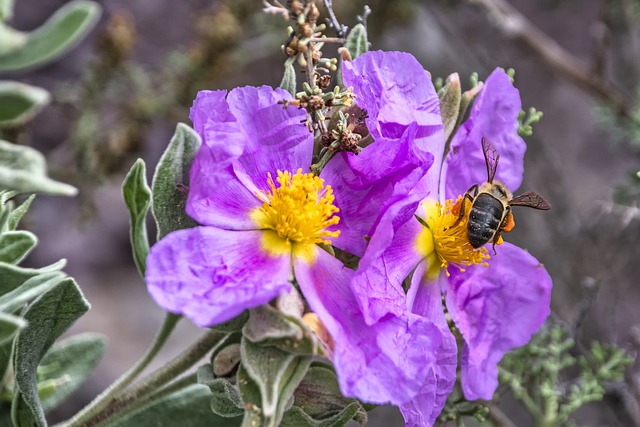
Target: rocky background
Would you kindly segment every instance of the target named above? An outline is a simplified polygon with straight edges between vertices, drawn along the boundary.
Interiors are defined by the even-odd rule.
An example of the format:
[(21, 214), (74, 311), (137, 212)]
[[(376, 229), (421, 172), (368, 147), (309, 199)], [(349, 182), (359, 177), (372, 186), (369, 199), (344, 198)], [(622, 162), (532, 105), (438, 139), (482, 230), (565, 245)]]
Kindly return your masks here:
[[(55, 99), (19, 138), (47, 154), (52, 176), (80, 187), (81, 195), (73, 200), (38, 196), (26, 224), (40, 239), (39, 246), (29, 259), (30, 265), (41, 266), (67, 257), (67, 272), (76, 278), (93, 308), (70, 332), (95, 331), (110, 337), (106, 356), (83, 389), (51, 420), (64, 419), (107, 386), (142, 354), (161, 322), (164, 313), (150, 300), (133, 264), (128, 235), (128, 215), (119, 189), (125, 173), (139, 155), (152, 169), (167, 144), (178, 121), (188, 122), (188, 108), (198, 89), (230, 88), (240, 85), (279, 85), (284, 58), (279, 47), (287, 37), (281, 17), (261, 15), (261, 1), (172, 0), (103, 1), (104, 14), (92, 35), (59, 62), (27, 74), (0, 76), (38, 85), (52, 91)], [(544, 194), (554, 207), (548, 214), (523, 209), (517, 212), (517, 227), (506, 239), (527, 249), (546, 265), (554, 279), (553, 320), (566, 324), (580, 344), (587, 345), (594, 339), (618, 344), (635, 355), (640, 344), (640, 320), (637, 309), (640, 303), (640, 213), (630, 174), (640, 169), (640, 140), (614, 123), (610, 116), (629, 113), (619, 104), (613, 114), (605, 114), (603, 106), (619, 93), (632, 100), (640, 78), (640, 10), (633, 0), (511, 0), (511, 6), (597, 78), (582, 83), (558, 62), (550, 63), (536, 46), (540, 39), (520, 37), (518, 21), (492, 20), (491, 9), (503, 1), (371, 1), (370, 35), (374, 49), (411, 51), (435, 77), (458, 71), (464, 84), (474, 70), (484, 79), (494, 67), (516, 68), (516, 80), (525, 108), (533, 106), (545, 113), (529, 139), (523, 188)], [(621, 426), (639, 422), (640, 366), (637, 362), (628, 368), (625, 382), (611, 387), (602, 403), (586, 406), (575, 419), (580, 426)], [(62, 4), (63, 0), (19, 0), (13, 27), (34, 29)], [(200, 332), (184, 320), (167, 348), (164, 361), (176, 353)], [(363, 1), (334, 1), (339, 20), (351, 27), (362, 10)], [(402, 418), (394, 408), (379, 408), (370, 414), (371, 426), (402, 425)], [(517, 402), (504, 400), (501, 407), (519, 427), (532, 423)], [(615, 82), (615, 91), (598, 91), (598, 78)]]

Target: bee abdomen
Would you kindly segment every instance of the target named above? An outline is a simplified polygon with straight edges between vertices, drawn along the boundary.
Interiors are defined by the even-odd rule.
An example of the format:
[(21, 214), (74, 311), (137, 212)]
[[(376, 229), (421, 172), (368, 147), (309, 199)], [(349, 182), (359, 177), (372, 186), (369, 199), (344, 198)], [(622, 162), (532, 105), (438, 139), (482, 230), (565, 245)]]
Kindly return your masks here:
[(475, 248), (479, 248), (491, 240), (500, 226), (504, 211), (504, 204), (489, 194), (481, 193), (474, 202), (470, 212), (467, 227), (467, 231), (470, 244)]

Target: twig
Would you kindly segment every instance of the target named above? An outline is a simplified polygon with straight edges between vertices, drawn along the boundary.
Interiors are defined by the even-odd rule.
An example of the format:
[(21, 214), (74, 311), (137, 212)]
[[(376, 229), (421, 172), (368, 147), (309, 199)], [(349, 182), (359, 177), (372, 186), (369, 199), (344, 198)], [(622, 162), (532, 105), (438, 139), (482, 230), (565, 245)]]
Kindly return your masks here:
[(490, 404), (488, 406), (489, 410), (488, 417), (496, 426), (501, 427), (517, 427), (506, 414), (504, 414), (496, 405)]
[(322, 0), (329, 15), (328, 21), (330, 25), (334, 28), (339, 38), (344, 38), (348, 29), (348, 27), (341, 25), (338, 20), (333, 10), (332, 0)]
[(598, 97), (612, 106), (617, 111), (619, 115), (640, 125), (631, 115), (631, 105), (626, 96), (614, 87), (612, 83), (589, 69), (581, 60), (570, 53), (536, 27), (519, 12), (505, 0), (467, 0), (470, 4), (474, 4), (483, 8), (494, 23), (506, 36), (523, 42), (534, 51), (550, 66), (578, 86)]

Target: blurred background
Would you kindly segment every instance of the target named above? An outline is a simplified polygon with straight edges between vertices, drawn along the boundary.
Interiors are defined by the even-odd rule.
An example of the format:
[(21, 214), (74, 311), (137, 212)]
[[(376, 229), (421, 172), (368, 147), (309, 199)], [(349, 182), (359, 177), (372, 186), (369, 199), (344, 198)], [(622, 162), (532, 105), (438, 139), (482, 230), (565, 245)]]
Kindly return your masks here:
[[(370, 0), (369, 36), (373, 49), (410, 51), (437, 78), (457, 71), (467, 89), (472, 71), (483, 79), (497, 66), (514, 69), (525, 109), (532, 106), (545, 113), (528, 142), (523, 190), (534, 190), (545, 196), (554, 208), (548, 213), (517, 211), (517, 226), (506, 239), (525, 248), (545, 264), (554, 280), (552, 321), (564, 324), (578, 342), (577, 350), (595, 340), (617, 344), (635, 355), (640, 345), (640, 214), (637, 203), (640, 197), (640, 112), (636, 108), (640, 78), (640, 4), (635, 0), (467, 0), (395, 0)], [(38, 247), (29, 259), (29, 265), (42, 266), (67, 257), (66, 272), (75, 277), (93, 307), (70, 332), (97, 331), (110, 337), (106, 355), (86, 385), (51, 420), (67, 418), (127, 369), (147, 348), (164, 315), (150, 299), (134, 265), (129, 244), (128, 215), (119, 189), (124, 176), (137, 157), (142, 157), (152, 170), (179, 122), (189, 123), (188, 111), (198, 89), (228, 89), (243, 85), (279, 85), (285, 58), (280, 49), (287, 37), (283, 17), (263, 14), (261, 0), (172, 0), (101, 0), (104, 11), (96, 29), (79, 46), (57, 62), (32, 72), (4, 73), (0, 76), (43, 87), (53, 93), (53, 102), (23, 130), (10, 136), (47, 154), (51, 176), (79, 187), (80, 195), (74, 199), (38, 196), (25, 225), (41, 239)], [(609, 387), (603, 402), (586, 406), (574, 418), (580, 426), (640, 426), (640, 366), (637, 362), (627, 369), (625, 381)], [(65, 2), (61, 0), (19, 0), (12, 25), (19, 30), (33, 30)], [(334, 0), (334, 7), (340, 22), (353, 27), (366, 2)], [(198, 335), (198, 330), (183, 320), (163, 357), (167, 360)], [(402, 418), (394, 408), (379, 408), (370, 414), (371, 426), (402, 425)], [(519, 426), (532, 425), (522, 407), (507, 397), (500, 407)], [(336, 55), (331, 46), (324, 48), (324, 55)]]

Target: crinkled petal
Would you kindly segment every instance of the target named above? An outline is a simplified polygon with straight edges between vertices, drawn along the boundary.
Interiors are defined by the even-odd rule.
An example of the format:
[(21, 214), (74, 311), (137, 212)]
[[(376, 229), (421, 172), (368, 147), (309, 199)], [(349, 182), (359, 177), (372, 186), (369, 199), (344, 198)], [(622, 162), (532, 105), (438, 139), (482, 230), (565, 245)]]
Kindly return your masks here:
[(429, 282), (425, 277), (426, 263), (421, 263), (413, 274), (411, 287), (407, 299), (408, 307), (412, 312), (430, 320), (438, 326), (443, 336), (442, 344), (436, 351), (437, 360), (428, 379), (416, 397), (409, 402), (399, 406), (408, 427), (425, 427), (432, 426), (445, 405), (446, 401), (456, 382), (457, 354), (457, 345), (455, 337), (451, 333), (444, 315), (439, 281), (442, 280), (443, 274), (435, 281)]
[[(378, 224), (365, 253), (360, 262), (352, 283), (354, 293), (359, 303), (365, 319), (368, 324), (372, 324), (378, 321), (389, 313), (399, 316), (406, 311), (406, 296), (402, 286), (403, 281), (416, 266), (423, 257), (417, 250), (416, 241), (422, 227), (418, 221), (413, 218), (420, 198), (412, 199), (407, 197), (403, 204), (399, 202), (386, 212), (383, 218)], [(393, 224), (394, 219), (403, 217), (400, 212), (406, 209), (410, 212), (410, 218), (399, 226)]]
[(417, 123), (419, 127), (417, 145), (423, 145), (420, 149), (444, 150), (444, 142), (443, 138), (429, 142), (440, 146), (423, 144), (422, 138), (426, 138), (439, 132), (443, 127), (439, 111), (439, 99), (429, 75), (411, 54), (400, 52), (373, 51), (364, 54), (352, 61), (344, 63), (343, 78), (346, 87), (353, 86), (357, 104), (368, 112), (367, 127), (376, 141), (381, 138), (396, 139), (403, 134), (406, 127), (413, 123)]
[(255, 224), (249, 217), (249, 212), (262, 204), (256, 193), (260, 190), (267, 190), (268, 172), (275, 177), (277, 170), (296, 170), (301, 167), (305, 172), (310, 165), (313, 141), (309, 132), (300, 122), (304, 117), (305, 112), (295, 108), (284, 108), (277, 102), (290, 96), (285, 92), (264, 86), (233, 89), (226, 100), (223, 91), (203, 91), (198, 94), (191, 112), (194, 127), (202, 137), (204, 142), (194, 160), (190, 175), (191, 186), (187, 203), (187, 213), (200, 223), (233, 230), (247, 230), (255, 228)]
[[(281, 89), (273, 89), (267, 86), (257, 87), (248, 87), (236, 88), (230, 92), (228, 99), (230, 109), (236, 118), (246, 140), (245, 152), (237, 161), (250, 180), (259, 190), (268, 191), (268, 172), (275, 178), (277, 170), (294, 172), (301, 167), (304, 174), (310, 171), (313, 149), (313, 135), (303, 123), (306, 117), (306, 112), (296, 107), (284, 108), (280, 101), (291, 99), (291, 94)], [(245, 183), (248, 188), (251, 186)]]
[(519, 91), (513, 86), (507, 74), (497, 68), (487, 79), (471, 111), (468, 119), (457, 131), (452, 141), (450, 150), (445, 160), (441, 185), (443, 185), (446, 198), (455, 198), (466, 191), (474, 184), (485, 182), (487, 178), (486, 165), (481, 143), (483, 137), (488, 138), (500, 154), (500, 158), (496, 178), (504, 183), (511, 191), (515, 191), (522, 182), (524, 167), (525, 141), (517, 134), (518, 124), (517, 118), (522, 106)]
[(508, 243), (503, 243), (497, 250), (497, 254), (489, 260), (489, 267), (476, 266), (467, 268), (466, 272), (460, 272), (454, 268), (450, 268), (449, 286), (446, 298), (447, 307), (464, 338), (465, 344), (462, 359), (462, 387), (467, 399), (474, 400), (479, 398), (490, 400), (498, 384), (498, 372), (497, 365), (505, 353), (528, 342), (533, 334), (540, 328), (550, 311), (550, 301), (552, 281), (544, 266), (526, 251)]
[(264, 304), (291, 288), (288, 280), (291, 268), (290, 255), (274, 256), (265, 253), (261, 246), (261, 231), (231, 231), (210, 227), (198, 227), (172, 232), (152, 247), (147, 260), (146, 280), (149, 293), (159, 305), (170, 312), (183, 314), (199, 326), (206, 327), (224, 322), (234, 317), (246, 309)]
[(440, 330), (431, 322), (418, 316), (400, 317), (389, 316), (372, 326), (366, 325), (349, 285), (353, 272), (345, 267), (336, 259), (324, 251), (319, 249), (315, 264), (308, 264), (299, 258), (294, 260), (295, 276), (310, 307), (318, 316), (329, 332), (334, 342), (334, 362), (343, 395), (355, 397), (368, 402), (401, 404), (412, 398), (422, 386), (435, 360), (434, 350), (439, 348), (442, 339)]
[[(335, 228), (340, 231), (340, 236), (333, 241), (334, 245), (355, 255), (362, 256), (367, 246), (367, 241), (373, 234), (373, 229), (386, 213), (393, 206), (399, 203), (406, 205), (405, 201), (417, 183), (421, 179), (432, 164), (433, 158), (430, 153), (415, 151), (414, 136), (417, 128), (415, 124), (408, 127), (404, 135), (393, 143), (375, 143), (365, 149), (357, 156), (351, 153), (341, 153), (328, 163), (321, 175), (327, 185), (331, 185), (334, 193), (336, 206), (340, 209), (340, 221)], [(395, 229), (409, 219), (413, 212), (395, 207), (393, 222)], [(368, 163), (363, 169), (369, 175), (363, 175), (351, 166), (348, 162), (364, 160)], [(382, 152), (375, 147), (389, 147), (388, 152)], [(411, 202), (418, 198), (420, 194), (416, 193)], [(377, 179), (372, 178), (383, 171), (384, 175), (377, 175)]]

